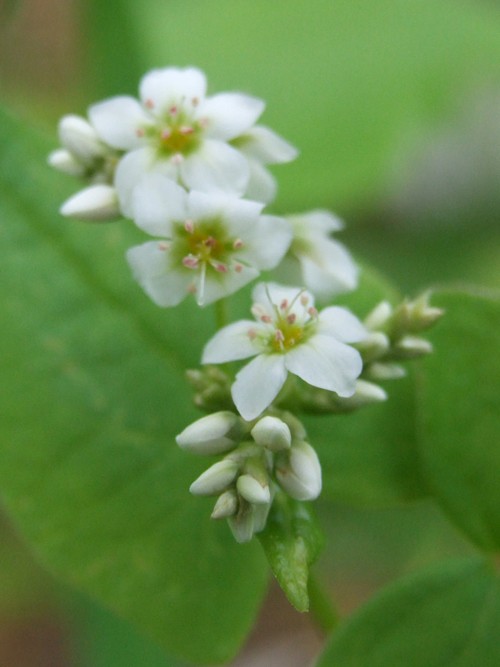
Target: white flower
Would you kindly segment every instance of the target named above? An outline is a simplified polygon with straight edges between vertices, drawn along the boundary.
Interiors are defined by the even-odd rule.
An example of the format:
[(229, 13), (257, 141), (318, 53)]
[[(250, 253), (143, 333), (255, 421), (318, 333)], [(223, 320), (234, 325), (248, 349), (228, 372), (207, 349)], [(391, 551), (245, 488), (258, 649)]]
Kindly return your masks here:
[(331, 233), (342, 229), (343, 223), (330, 212), (322, 210), (316, 210), (307, 213), (286, 217), (292, 227), (294, 237), (282, 269), (281, 278), (293, 284), (301, 281), (318, 299), (326, 301), (341, 293), (355, 289), (358, 281), (358, 268), (351, 256), (344, 246), (338, 242), (331, 239)]
[[(193, 68), (166, 68), (153, 70), (144, 76), (140, 83), (140, 101), (128, 96), (115, 97), (93, 105), (89, 110), (89, 116), (100, 137), (110, 146), (128, 152), (119, 164), (116, 176), (116, 184), (125, 214), (129, 215), (132, 189), (144, 173), (151, 170), (161, 172), (187, 188), (203, 191), (222, 190), (244, 195), (250, 182), (251, 162), (236, 146), (238, 139), (248, 133), (264, 109), (264, 101), (238, 93), (223, 93), (206, 98), (206, 78), (200, 70)], [(283, 155), (276, 155), (270, 161), (283, 161)]]
[(336, 393), (342, 397), (352, 396), (356, 388), (356, 379), (362, 371), (362, 360), (358, 351), (346, 344), (362, 340), (368, 332), (352, 313), (342, 307), (328, 307), (318, 313), (314, 307), (313, 296), (304, 290), (262, 283), (254, 287), (252, 312), (257, 321), (241, 320), (223, 328), (208, 342), (203, 353), (202, 363), (221, 363), (256, 356), (236, 376), (232, 389), (233, 402), (245, 420), (253, 420), (272, 403), (282, 387), (289, 372), (298, 376), (307, 383)]
[(287, 222), (281, 218), (261, 215), (263, 204), (228, 195), (193, 191), (188, 194), (184, 189), (160, 174), (148, 174), (135, 189), (133, 204), (136, 223), (144, 230), (163, 239), (131, 248), (126, 255), (136, 278), (154, 302), (163, 307), (176, 305), (190, 293), (194, 293), (199, 305), (206, 305), (237, 290), (258, 276), (260, 271), (273, 268), (283, 258), (291, 239), (291, 232)]

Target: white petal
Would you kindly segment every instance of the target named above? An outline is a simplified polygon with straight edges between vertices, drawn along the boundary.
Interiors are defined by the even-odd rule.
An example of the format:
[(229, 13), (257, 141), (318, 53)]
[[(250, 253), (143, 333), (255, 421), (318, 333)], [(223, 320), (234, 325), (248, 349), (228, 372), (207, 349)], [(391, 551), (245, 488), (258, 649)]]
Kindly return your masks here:
[(237, 238), (240, 236), (246, 228), (251, 227), (256, 223), (263, 206), (260, 202), (255, 202), (238, 198), (231, 193), (221, 192), (200, 192), (192, 189), (188, 196), (188, 215), (194, 220), (199, 220), (215, 218), (222, 218), (228, 222), (228, 226)]
[(221, 93), (206, 99), (199, 111), (199, 117), (208, 121), (206, 132), (208, 136), (224, 140), (231, 140), (246, 132), (255, 122), (262, 113), (265, 105), (262, 100), (239, 93)]
[(198, 278), (197, 283), (196, 295), (198, 305), (204, 306), (235, 292), (259, 276), (259, 271), (253, 267), (249, 266), (241, 265), (237, 272), (232, 264), (226, 273), (219, 273), (212, 266), (207, 266), (205, 279), (203, 286), (201, 277)]
[(140, 97), (143, 103), (151, 107), (152, 113), (157, 116), (161, 115), (173, 107), (182, 105), (184, 109), (195, 109), (197, 104), (204, 98), (206, 90), (206, 81), (204, 73), (195, 68), (172, 68), (157, 69), (153, 70), (144, 76), (140, 83)]
[(286, 379), (287, 375), (284, 356), (275, 354), (261, 354), (246, 365), (237, 375), (231, 390), (233, 401), (243, 418), (249, 421), (259, 416), (272, 402), (276, 398)]
[(287, 369), (311, 385), (336, 392), (339, 396), (346, 397), (350, 396), (355, 392), (356, 380), (362, 369), (362, 360), (358, 351), (353, 348), (330, 337), (317, 334), (305, 343), (299, 345), (288, 352), (285, 357)]
[(324, 237), (332, 232), (338, 231), (344, 227), (343, 221), (328, 210), (318, 209), (306, 213), (295, 215), (289, 217), (290, 221), (297, 229), (298, 235), (309, 237), (317, 234)]
[(100, 138), (114, 148), (126, 150), (131, 150), (144, 144), (144, 139), (139, 132), (152, 123), (152, 120), (136, 99), (126, 96), (118, 96), (93, 105), (89, 109), (89, 117)]
[(241, 195), (245, 192), (249, 178), (249, 168), (247, 160), (235, 149), (221, 141), (213, 140), (206, 140), (196, 152), (186, 158), (180, 165), (180, 174), (185, 185), (189, 188), (205, 192), (210, 191), (220, 191), (231, 192)]
[(191, 279), (189, 274), (171, 268), (168, 251), (161, 250), (158, 242), (151, 241), (127, 250), (126, 256), (135, 278), (154, 302), (161, 307), (175, 306), (189, 294), (187, 289)]
[(322, 238), (322, 245), (313, 256), (305, 255), (298, 255), (301, 264), (304, 284), (319, 298), (326, 300), (338, 294), (355, 289), (358, 282), (358, 268), (348, 252), (344, 249), (342, 245)]
[(276, 194), (277, 188), (276, 180), (271, 173), (254, 159), (250, 159), (248, 163), (250, 171), (250, 176), (247, 188), (245, 193), (245, 197), (264, 203), (268, 203), (273, 200)]
[[(286, 220), (282, 218), (271, 216), (260, 216), (248, 233), (249, 239), (247, 245), (242, 248), (241, 259), (247, 261), (254, 266), (262, 270), (269, 270), (273, 268), (281, 261), (289, 247), (292, 240), (292, 234), (291, 229)], [(242, 238), (246, 238), (241, 234)]]
[(163, 174), (172, 180), (176, 180), (177, 169), (168, 161), (161, 161), (157, 160), (156, 152), (151, 147), (144, 147), (133, 151), (125, 155), (118, 164), (115, 174), (115, 186), (117, 190), (122, 210), (127, 217), (133, 217), (134, 212), (132, 208), (132, 196), (133, 190), (139, 183), (146, 174), (154, 171)]
[(345, 308), (336, 306), (332, 306), (324, 309), (319, 313), (318, 320), (318, 332), (324, 335), (335, 337), (339, 341), (351, 343), (360, 341), (364, 339), (368, 336), (368, 332), (365, 327), (358, 319), (355, 315)]
[(80, 191), (68, 199), (61, 207), (60, 212), (64, 216), (91, 221), (103, 221), (112, 220), (118, 218), (121, 214), (116, 191), (114, 187), (108, 185), (98, 184), (86, 188)]
[(254, 321), (248, 320), (240, 320), (221, 329), (215, 335), (206, 345), (203, 352), (202, 359), (202, 364), (217, 363), (224, 363), (230, 361), (244, 359), (256, 355), (259, 351), (259, 347), (249, 338), (248, 332), (259, 328)]
[(257, 126), (252, 128), (241, 137), (241, 141), (238, 144), (238, 148), (249, 157), (264, 164), (271, 164), (288, 162), (296, 158), (298, 154), (297, 149), (273, 131), (264, 126)]
[(168, 238), (171, 234), (171, 223), (185, 220), (187, 216), (187, 209), (186, 204), (187, 194), (183, 188), (161, 174), (153, 172), (146, 175), (133, 190), (132, 197), (132, 208), (134, 221), (143, 230), (153, 235)]

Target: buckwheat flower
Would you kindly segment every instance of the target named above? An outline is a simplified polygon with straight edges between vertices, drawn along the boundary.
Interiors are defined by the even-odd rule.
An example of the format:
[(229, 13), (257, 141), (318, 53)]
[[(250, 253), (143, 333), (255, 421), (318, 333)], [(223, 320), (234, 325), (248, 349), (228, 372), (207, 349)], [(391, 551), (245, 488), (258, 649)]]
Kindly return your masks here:
[(178, 185), (160, 174), (148, 174), (135, 189), (133, 201), (134, 219), (139, 227), (163, 240), (147, 242), (128, 251), (127, 257), (137, 280), (154, 302), (163, 307), (176, 305), (190, 293), (194, 294), (199, 305), (206, 305), (237, 290), (258, 276), (261, 270), (271, 269), (283, 258), (291, 240), (291, 231), (285, 219), (261, 214), (263, 204), (220, 193), (187, 192)]
[(252, 312), (256, 321), (241, 320), (222, 329), (209, 341), (204, 350), (202, 363), (222, 363), (254, 357), (237, 375), (231, 390), (233, 400), (241, 415), (248, 421), (256, 418), (271, 404), (283, 386), (289, 371), (311, 385), (334, 392), (342, 397), (352, 396), (356, 388), (356, 380), (362, 369), (362, 360), (359, 352), (347, 344), (361, 341), (367, 334), (366, 329), (353, 314), (344, 308), (332, 306), (319, 311), (315, 310), (313, 296), (303, 289), (261, 283), (254, 287)]
[(331, 234), (343, 228), (343, 223), (330, 212), (323, 210), (317, 210), (306, 213), (287, 217), (293, 231), (293, 240), (282, 268), (281, 277), (292, 284), (302, 283), (319, 299), (325, 301), (336, 295), (355, 289), (358, 281), (358, 268), (348, 251), (342, 244), (332, 239)]
[(93, 105), (89, 111), (89, 116), (99, 135), (110, 146), (127, 152), (117, 168), (116, 184), (125, 213), (129, 215), (132, 189), (146, 171), (156, 171), (162, 173), (187, 188), (201, 191), (222, 190), (244, 195), (250, 180), (250, 161), (237, 146), (237, 139), (249, 132), (263, 111), (265, 106), (262, 100), (239, 93), (222, 93), (207, 98), (205, 74), (195, 68), (180, 69), (171, 67), (151, 71), (142, 78), (139, 88), (140, 101), (128, 96), (118, 96)]

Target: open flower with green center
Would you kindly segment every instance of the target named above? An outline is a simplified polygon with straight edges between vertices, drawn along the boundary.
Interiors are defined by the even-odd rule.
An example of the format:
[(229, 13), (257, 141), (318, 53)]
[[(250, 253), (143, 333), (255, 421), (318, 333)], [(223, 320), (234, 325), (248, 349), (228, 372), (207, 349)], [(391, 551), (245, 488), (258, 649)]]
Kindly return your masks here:
[(132, 206), (137, 225), (152, 235), (160, 237), (160, 241), (150, 241), (130, 249), (126, 255), (136, 278), (150, 297), (160, 306), (175, 306), (190, 293), (194, 294), (199, 305), (206, 305), (236, 291), (258, 276), (261, 270), (268, 270), (275, 267), (283, 257), (291, 241), (291, 231), (285, 219), (261, 214), (263, 204), (220, 193), (204, 193), (192, 190), (188, 193), (178, 185), (160, 174), (146, 175), (134, 191)]
[[(264, 109), (264, 101), (241, 93), (223, 93), (206, 98), (206, 78), (200, 70), (193, 68), (166, 68), (153, 70), (144, 76), (140, 83), (140, 101), (128, 96), (118, 96), (93, 105), (89, 110), (89, 117), (101, 139), (114, 148), (126, 151), (117, 169), (115, 182), (125, 216), (130, 214), (131, 191), (146, 171), (159, 171), (188, 189), (203, 191), (220, 190), (242, 195), (247, 191), (251, 177), (251, 166), (256, 157), (248, 157), (238, 147), (238, 139), (247, 135)], [(269, 145), (266, 163), (287, 161), (296, 156), (295, 149), (272, 133), (265, 139)]]
[(242, 416), (248, 421), (257, 417), (271, 404), (283, 386), (289, 372), (296, 375), (309, 384), (334, 392), (343, 397), (348, 397), (354, 394), (357, 379), (362, 370), (362, 360), (359, 352), (347, 344), (361, 341), (367, 335), (367, 331), (358, 319), (345, 308), (332, 306), (317, 312), (312, 295), (303, 289), (260, 283), (254, 288), (252, 313), (256, 321), (242, 320), (221, 329), (208, 343), (203, 351), (202, 363), (222, 363), (256, 356), (237, 375), (231, 390), (234, 403)]

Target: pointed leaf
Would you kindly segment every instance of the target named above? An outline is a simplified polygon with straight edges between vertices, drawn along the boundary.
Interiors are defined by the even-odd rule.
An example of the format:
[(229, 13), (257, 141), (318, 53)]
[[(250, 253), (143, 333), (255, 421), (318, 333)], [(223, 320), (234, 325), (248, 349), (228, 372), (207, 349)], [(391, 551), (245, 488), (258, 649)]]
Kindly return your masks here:
[(330, 667), (335, 664), (344, 667), (385, 667), (390, 666), (423, 667), (491, 667), (500, 664), (500, 584), (490, 565), (476, 559), (449, 562), (408, 577), (388, 587), (345, 622), (334, 636), (316, 667)]

